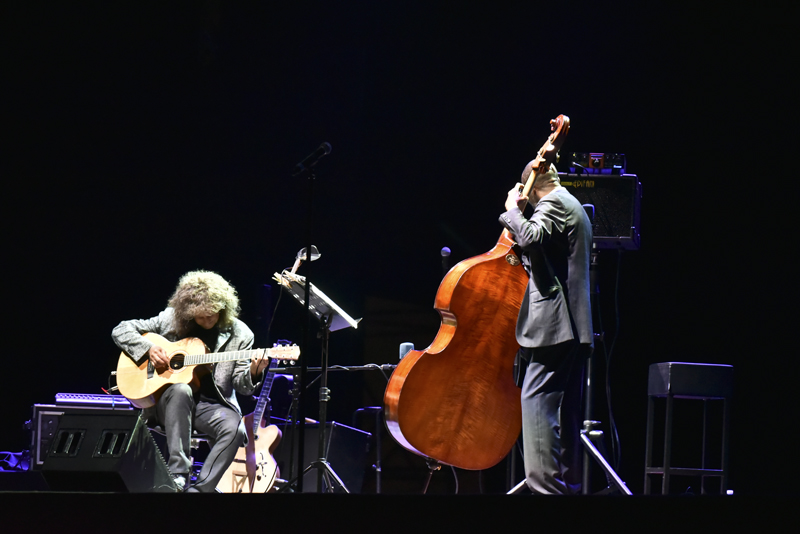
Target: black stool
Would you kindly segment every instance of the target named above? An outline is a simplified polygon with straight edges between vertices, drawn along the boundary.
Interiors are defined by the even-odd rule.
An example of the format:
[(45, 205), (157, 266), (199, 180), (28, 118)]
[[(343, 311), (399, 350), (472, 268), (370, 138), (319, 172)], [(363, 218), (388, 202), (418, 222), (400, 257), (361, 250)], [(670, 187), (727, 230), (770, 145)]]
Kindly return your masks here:
[[(669, 491), (670, 479), (672, 475), (701, 477), (701, 493), (705, 494), (705, 477), (721, 477), (720, 492), (724, 494), (727, 490), (728, 480), (730, 405), (733, 389), (733, 367), (728, 365), (670, 362), (652, 364), (649, 369), (647, 426), (644, 493), (650, 494), (651, 475), (663, 475), (662, 484), (662, 494), (667, 495)], [(675, 398), (703, 400), (703, 446), (701, 468), (678, 468), (672, 466), (671, 461), (673, 430), (673, 402)], [(708, 401), (713, 399), (723, 399), (721, 469), (706, 469), (706, 452)], [(652, 463), (654, 402), (657, 397), (666, 397), (666, 412), (663, 467), (654, 467)]]

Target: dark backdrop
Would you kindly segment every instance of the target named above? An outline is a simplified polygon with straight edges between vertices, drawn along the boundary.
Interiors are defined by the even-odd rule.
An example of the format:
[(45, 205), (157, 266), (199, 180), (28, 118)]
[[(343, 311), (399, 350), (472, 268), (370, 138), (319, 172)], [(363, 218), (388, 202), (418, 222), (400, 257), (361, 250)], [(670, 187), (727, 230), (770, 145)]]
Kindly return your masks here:
[[(642, 491), (647, 366), (656, 361), (689, 361), (733, 364), (737, 374), (731, 486), (739, 493), (797, 492), (791, 481), (799, 465), (788, 438), (796, 401), (792, 389), (798, 366), (789, 342), (796, 294), (789, 267), (794, 242), (792, 112), (797, 109), (785, 70), (793, 43), (786, 13), (729, 4), (685, 6), (666, 1), (607, 6), (589, 2), (554, 8), (533, 3), (527, 8), (417, 2), (365, 2), (226, 3), (208, 0), (201, 2), (12, 2), (4, 8), (4, 69), (9, 90), (4, 103), (5, 351), (1, 449), (17, 451), (27, 447), (23, 426), (33, 403), (49, 403), (57, 392), (101, 392), (119, 355), (108, 334), (121, 319), (153, 316), (162, 309), (180, 274), (196, 268), (215, 270), (234, 283), (242, 298), (243, 318), (257, 332), (257, 346), (285, 337), (300, 342), (300, 307), (284, 299), (278, 306), (271, 332), (266, 328), (278, 295), (266, 289), (273, 272), (288, 267), (307, 239), (308, 183), (291, 175), (292, 166), (326, 140), (334, 149), (316, 168), (313, 240), (323, 254), (312, 270), (316, 283), (353, 316), (364, 318), (358, 329), (333, 333), (330, 354), (336, 364), (395, 363), (398, 343), (411, 340), (421, 349), (431, 342), (440, 322), (431, 305), (442, 274), (439, 249), (450, 246), (453, 263), (491, 249), (501, 229), (497, 221), (508, 189), (547, 137), (549, 120), (562, 112), (573, 120), (565, 151), (624, 152), (643, 185), (641, 250), (618, 257), (612, 250), (602, 255), (602, 296), (607, 334), (619, 333), (611, 369), (611, 387), (623, 450), (622, 475), (634, 491)], [(385, 378), (371, 375), (332, 376), (331, 417), (347, 424), (356, 407), (380, 404)], [(424, 461), (387, 444), (387, 479), (424, 474)], [(615, 324), (613, 290), (619, 266), (619, 325)]]

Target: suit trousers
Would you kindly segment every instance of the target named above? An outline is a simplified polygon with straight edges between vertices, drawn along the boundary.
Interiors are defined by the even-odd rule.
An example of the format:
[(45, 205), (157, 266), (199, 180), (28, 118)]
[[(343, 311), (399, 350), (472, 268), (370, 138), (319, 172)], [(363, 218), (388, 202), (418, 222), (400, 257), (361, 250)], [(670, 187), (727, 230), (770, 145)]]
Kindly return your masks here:
[(169, 455), (168, 468), (173, 475), (182, 475), (188, 478), (191, 468), (191, 444), (192, 426), (209, 437), (210, 451), (196, 482), (188, 491), (214, 492), (217, 484), (235, 457), (239, 447), (245, 445), (246, 433), (242, 418), (236, 411), (223, 404), (203, 401), (196, 402), (190, 386), (186, 384), (172, 384), (162, 395), (157, 404), (156, 411), (159, 422), (165, 429), (167, 445)]
[(524, 372), (521, 387), (523, 454), (527, 485), (532, 492), (538, 494), (575, 494), (580, 492), (582, 472), (582, 453), (580, 443), (580, 432), (583, 412), (582, 405), (582, 384), (585, 359), (576, 340), (551, 346), (535, 348), (521, 348), (518, 357), (519, 370)]

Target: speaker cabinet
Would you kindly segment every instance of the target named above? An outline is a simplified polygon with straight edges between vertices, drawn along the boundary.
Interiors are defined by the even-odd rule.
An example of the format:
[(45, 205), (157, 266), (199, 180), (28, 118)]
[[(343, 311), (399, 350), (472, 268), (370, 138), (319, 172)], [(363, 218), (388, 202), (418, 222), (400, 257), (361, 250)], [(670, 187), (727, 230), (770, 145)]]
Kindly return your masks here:
[(598, 249), (619, 249), (638, 250), (640, 246), (640, 206), (642, 195), (641, 184), (636, 175), (573, 174), (559, 173), (561, 184), (583, 204), (592, 204), (596, 208), (593, 224), (593, 239)]
[(84, 414), (92, 416), (101, 416), (112, 412), (117, 413), (121, 412), (125, 413), (130, 412), (131, 408), (121, 407), (114, 408), (101, 406), (74, 406), (43, 404), (34, 404), (32, 408), (32, 419), (26, 423), (26, 427), (30, 432), (31, 469), (40, 472), (46, 458), (54, 436), (56, 435), (61, 417), (65, 414)]
[(146, 492), (176, 492), (177, 488), (153, 439), (138, 411), (129, 410), (94, 413), (71, 413), (67, 411), (60, 416), (57, 429), (50, 440), (49, 448), (42, 467), (42, 474), (53, 491), (85, 491), (141, 493)]
[[(325, 442), (325, 453), (327, 461), (351, 493), (360, 493), (362, 489), (371, 434), (334, 422), (326, 423)], [(305, 423), (304, 465), (294, 472), (295, 477), (319, 456), (319, 423)], [(274, 454), (283, 479), (288, 477), (288, 464), (290, 449), (289, 429), (283, 424), (278, 424), (283, 434), (281, 442)], [(317, 493), (317, 469), (312, 469), (303, 477), (303, 493)], [(344, 491), (334, 485), (334, 491), (338, 493)], [(293, 460), (297, 461), (296, 453)], [(323, 482), (323, 492), (326, 490)]]

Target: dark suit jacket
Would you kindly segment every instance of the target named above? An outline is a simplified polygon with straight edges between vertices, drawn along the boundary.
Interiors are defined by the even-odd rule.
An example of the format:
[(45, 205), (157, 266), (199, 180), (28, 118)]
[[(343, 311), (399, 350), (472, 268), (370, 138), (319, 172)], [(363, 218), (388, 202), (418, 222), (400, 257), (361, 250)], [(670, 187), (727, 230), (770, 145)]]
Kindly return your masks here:
[(538, 202), (530, 219), (526, 219), (519, 209), (515, 208), (501, 215), (500, 221), (515, 237), (516, 242), (523, 250), (523, 264), (530, 278), (518, 318), (516, 333), (518, 343), (524, 347), (544, 347), (576, 339), (582, 344), (593, 345), (593, 336), (590, 298), (590, 284), (589, 271), (592, 240), (591, 224), (580, 202), (562, 186), (558, 186)]

